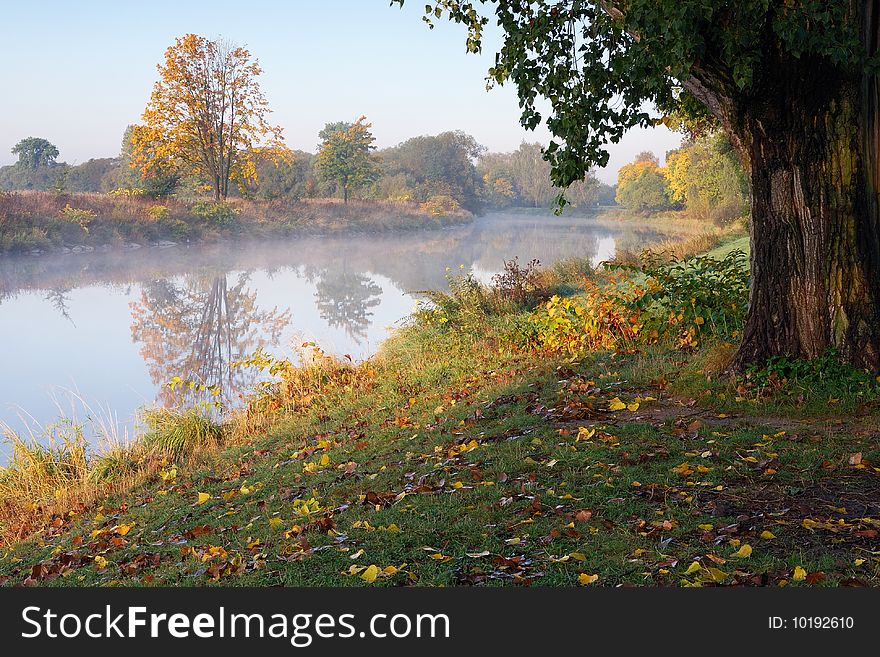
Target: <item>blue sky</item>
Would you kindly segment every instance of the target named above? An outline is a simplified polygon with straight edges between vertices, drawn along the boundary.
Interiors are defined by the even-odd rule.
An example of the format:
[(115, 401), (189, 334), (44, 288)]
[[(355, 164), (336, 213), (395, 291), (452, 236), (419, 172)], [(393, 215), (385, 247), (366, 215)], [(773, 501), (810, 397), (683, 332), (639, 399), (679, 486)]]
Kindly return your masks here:
[[(314, 151), (319, 130), (329, 121), (352, 120), (363, 114), (371, 120), (379, 148), (394, 145), (412, 136), (462, 128), (494, 152), (514, 150), (522, 140), (546, 142), (550, 137), (544, 129), (527, 133), (518, 124), (519, 111), (515, 91), (511, 86), (485, 91), (485, 76), (501, 37), (496, 28), (488, 32), (481, 57), (465, 53), (463, 27), (444, 23), (430, 31), (420, 18), (425, 2), (410, 0), (402, 10), (384, 0), (239, 0), (235, 2), (190, 0), (138, 2), (32, 0), (28, 2), (4, 0), (0, 4), (0, 50), (6, 63), (0, 70), (0, 165), (14, 162), (10, 148), (24, 136), (44, 136), (58, 146), (62, 160), (72, 163), (117, 154), (124, 126), (138, 121), (156, 77), (156, 66), (175, 37), (191, 32), (247, 45), (263, 66), (262, 86), (290, 147)], [(621, 144), (611, 146), (611, 161), (600, 177), (611, 182), (618, 168), (641, 150), (654, 150), (660, 157), (680, 139), (664, 129), (631, 131)]]

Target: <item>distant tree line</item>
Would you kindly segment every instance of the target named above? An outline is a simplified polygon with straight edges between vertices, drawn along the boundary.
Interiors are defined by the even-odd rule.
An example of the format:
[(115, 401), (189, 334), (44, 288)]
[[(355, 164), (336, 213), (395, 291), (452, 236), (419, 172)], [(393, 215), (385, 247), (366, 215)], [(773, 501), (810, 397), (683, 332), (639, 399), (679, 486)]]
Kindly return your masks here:
[[(393, 147), (376, 150), (369, 124), (363, 116), (354, 122), (332, 122), (320, 130), (316, 154), (289, 148), (281, 144), (255, 148), (247, 155), (253, 172), (228, 191), (229, 196), (263, 200), (339, 197), (345, 202), (350, 198), (426, 204), (444, 211), (464, 208), (472, 211), (484, 208), (549, 207), (559, 192), (549, 180), (549, 165), (543, 158), (540, 144), (524, 143), (512, 153), (490, 153), (471, 136), (459, 130), (414, 137)], [(14, 165), (0, 167), (0, 189), (106, 193), (160, 197), (175, 195), (189, 197), (212, 192), (199, 175), (172, 169), (153, 169), (145, 174), (133, 164), (138, 126), (129, 126), (124, 133), (120, 153), (114, 157), (91, 159), (77, 166), (58, 161), (59, 149), (46, 139), (33, 137), (22, 140), (12, 149), (19, 159)], [(571, 205), (582, 208), (614, 204), (614, 188), (599, 182), (593, 174), (564, 191)]]
[(652, 153), (644, 152), (619, 170), (615, 199), (619, 205), (631, 211), (647, 213), (674, 209), (683, 210), (693, 217), (707, 221), (724, 222), (742, 216), (747, 212), (748, 196), (747, 178), (740, 162), (729, 142), (720, 134), (710, 133), (686, 141), (681, 147), (666, 153), (666, 167), (660, 167), (658, 158)]

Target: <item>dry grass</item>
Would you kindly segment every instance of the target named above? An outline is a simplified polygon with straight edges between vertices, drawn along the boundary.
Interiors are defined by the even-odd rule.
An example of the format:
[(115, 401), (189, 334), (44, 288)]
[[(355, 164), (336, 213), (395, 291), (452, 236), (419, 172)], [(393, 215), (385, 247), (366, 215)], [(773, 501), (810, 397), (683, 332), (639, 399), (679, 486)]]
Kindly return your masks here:
[(172, 198), (158, 200), (143, 196), (117, 196), (95, 193), (59, 193), (27, 191), (0, 193), (0, 253), (54, 250), (66, 246), (95, 246), (125, 243), (152, 244), (163, 240), (178, 241), (210, 240), (228, 236), (266, 237), (310, 233), (329, 233), (349, 231), (378, 232), (399, 229), (433, 228), (468, 221), (472, 215), (464, 210), (438, 216), (429, 213), (416, 203), (379, 201), (350, 201), (347, 205), (332, 199), (281, 199), (270, 201), (231, 199), (222, 205), (225, 211), (214, 215), (203, 210), (215, 204), (205, 200)]
[[(172, 462), (189, 463), (199, 462), (216, 453), (223, 442), (221, 427), (191, 411), (180, 413), (166, 410), (144, 412), (149, 431), (141, 440), (131, 440), (110, 412), (93, 412), (76, 393), (70, 393), (72, 401), (80, 404), (89, 418), (83, 422), (77, 421), (75, 412), (65, 410), (58, 404), (60, 420), (48, 427), (32, 426), (23, 434), (7, 425), (0, 426), (0, 431), (12, 449), (6, 467), (0, 468), (0, 546), (12, 544), (47, 526), (60, 526), (108, 494), (126, 492), (155, 477), (161, 468)], [(86, 435), (94, 436), (94, 446), (87, 441)]]

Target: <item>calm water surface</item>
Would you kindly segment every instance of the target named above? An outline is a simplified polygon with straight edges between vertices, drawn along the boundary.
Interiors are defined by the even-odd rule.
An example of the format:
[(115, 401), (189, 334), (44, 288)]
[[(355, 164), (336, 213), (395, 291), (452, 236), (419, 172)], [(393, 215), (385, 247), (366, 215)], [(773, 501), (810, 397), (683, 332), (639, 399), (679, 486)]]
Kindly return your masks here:
[(206, 245), (0, 259), (0, 421), (19, 431), (54, 423), (61, 410), (80, 419), (112, 416), (120, 427), (132, 429), (139, 407), (186, 402), (162, 385), (177, 376), (221, 385), (231, 399), (254, 384), (257, 373), (228, 365), (261, 347), (273, 355), (295, 356), (295, 345), (312, 340), (327, 351), (360, 360), (370, 357), (391, 329), (414, 310), (418, 291), (445, 287), (445, 270), (462, 265), (487, 282), (503, 267), (503, 261), (517, 255), (522, 263), (537, 257), (545, 266), (568, 256), (587, 256), (597, 263), (613, 256), (617, 247), (637, 248), (663, 235), (652, 229), (580, 218), (492, 214), (471, 224), (444, 230), (389, 235), (304, 238), (286, 242)]

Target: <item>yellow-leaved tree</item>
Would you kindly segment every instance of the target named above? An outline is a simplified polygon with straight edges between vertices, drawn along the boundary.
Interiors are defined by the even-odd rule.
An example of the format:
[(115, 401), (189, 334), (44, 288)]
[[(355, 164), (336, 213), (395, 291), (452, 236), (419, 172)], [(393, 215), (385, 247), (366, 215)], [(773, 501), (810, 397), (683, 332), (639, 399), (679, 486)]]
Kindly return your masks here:
[(258, 63), (244, 47), (187, 33), (166, 50), (164, 63), (158, 65), (159, 76), (142, 117), (143, 125), (137, 127), (132, 136), (132, 166), (138, 168), (144, 176), (172, 170), (195, 176), (210, 188), (218, 201), (227, 197), (230, 181), (246, 181), (253, 177), (255, 169), (251, 155), (258, 146), (280, 144), (282, 129), (267, 122), (270, 109), (257, 80), (262, 71)]

